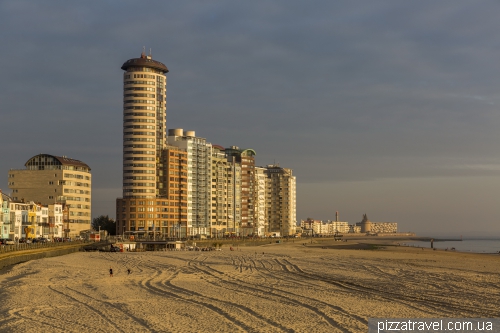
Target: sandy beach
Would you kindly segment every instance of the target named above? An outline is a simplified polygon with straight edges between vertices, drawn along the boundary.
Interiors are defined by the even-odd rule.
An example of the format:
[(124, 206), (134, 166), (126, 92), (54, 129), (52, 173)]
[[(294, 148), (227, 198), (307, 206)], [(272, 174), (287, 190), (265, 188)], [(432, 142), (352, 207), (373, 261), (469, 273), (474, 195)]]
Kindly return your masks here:
[[(5, 332), (305, 332), (367, 332), (367, 318), (500, 317), (500, 256), (475, 254), (392, 246), (375, 249), (365, 245), (366, 250), (342, 248), (343, 244), (327, 241), (312, 243), (298, 242), (239, 248), (233, 252), (224, 246), (222, 251), (187, 251), (120, 253), (84, 252), (26, 262), (0, 271), (0, 331)], [(110, 266), (115, 276), (108, 275)]]

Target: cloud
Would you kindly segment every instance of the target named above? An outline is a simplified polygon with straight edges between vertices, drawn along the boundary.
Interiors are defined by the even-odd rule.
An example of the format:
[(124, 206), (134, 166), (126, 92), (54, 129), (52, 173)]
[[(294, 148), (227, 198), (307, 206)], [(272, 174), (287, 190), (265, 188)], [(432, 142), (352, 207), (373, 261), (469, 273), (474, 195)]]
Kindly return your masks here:
[[(0, 29), (10, 32), (1, 35), (3, 68), (0, 80), (1, 136), (0, 154), (9, 158), (0, 162), (0, 174), (4, 175), (3, 188), (7, 188), (7, 169), (21, 166), (30, 157), (41, 152), (72, 156), (91, 165), (95, 180), (94, 189), (120, 187), (122, 124), (122, 62), (139, 55), (143, 47), (152, 48), (153, 58), (165, 63), (169, 69), (167, 92), (167, 127), (189, 128), (216, 144), (251, 147), (257, 150), (257, 164), (264, 165), (276, 161), (294, 169), (300, 183), (371, 181), (376, 180), (479, 176), (493, 176), (497, 169), (477, 166), (496, 165), (491, 156), (499, 156), (498, 74), (500, 70), (498, 5), (494, 2), (472, 3), (468, 1), (424, 1), (412, 2), (384, 1), (338, 2), (318, 1), (232, 2), (152, 2), (147, 5), (131, 1), (116, 3), (88, 2), (76, 4), (65, 1), (40, 2), (11, 0), (0, 2)], [(109, 214), (113, 215), (114, 205), (109, 205)]]

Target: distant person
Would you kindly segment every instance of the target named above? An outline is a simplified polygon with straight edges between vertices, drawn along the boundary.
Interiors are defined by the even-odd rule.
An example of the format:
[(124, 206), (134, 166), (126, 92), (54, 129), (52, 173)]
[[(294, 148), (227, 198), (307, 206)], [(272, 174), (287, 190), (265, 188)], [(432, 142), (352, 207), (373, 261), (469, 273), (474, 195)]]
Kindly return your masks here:
[(110, 267), (109, 271), (110, 275), (110, 277), (113, 277), (113, 271), (111, 267)]
[(130, 269), (127, 269), (128, 275), (130, 275), (131, 271)]

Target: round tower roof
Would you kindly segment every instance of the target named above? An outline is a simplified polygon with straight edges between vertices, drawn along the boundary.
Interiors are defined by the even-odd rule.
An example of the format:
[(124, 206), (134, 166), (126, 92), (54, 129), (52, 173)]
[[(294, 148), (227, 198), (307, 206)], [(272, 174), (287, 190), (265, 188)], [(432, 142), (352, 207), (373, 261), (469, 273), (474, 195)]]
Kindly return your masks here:
[(122, 66), (121, 68), (122, 70), (126, 70), (130, 67), (147, 67), (156, 69), (161, 71), (164, 73), (168, 73), (169, 71), (167, 67), (162, 63), (158, 61), (154, 60), (149, 56), (147, 58), (143, 53), (140, 58), (135, 58), (127, 60)]

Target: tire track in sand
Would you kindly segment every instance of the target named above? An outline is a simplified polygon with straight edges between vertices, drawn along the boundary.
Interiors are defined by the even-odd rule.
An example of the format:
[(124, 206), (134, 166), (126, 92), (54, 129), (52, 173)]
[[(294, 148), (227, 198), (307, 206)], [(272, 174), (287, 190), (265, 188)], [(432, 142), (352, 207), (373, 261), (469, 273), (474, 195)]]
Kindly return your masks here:
[(155, 270), (152, 275), (148, 278), (141, 280), (141, 286), (148, 291), (161, 297), (169, 296), (173, 299), (184, 302), (189, 303), (203, 307), (211, 311), (236, 327), (243, 332), (253, 331), (253, 328), (242, 322), (230, 314), (229, 312), (222, 308), (212, 304), (206, 303), (202, 301), (194, 299), (190, 299), (185, 296), (181, 296), (174, 292), (169, 291), (162, 288), (159, 288), (153, 285), (152, 281), (156, 279), (160, 278), (163, 272)]
[[(318, 302), (316, 300), (302, 296), (296, 295), (290, 295), (286, 292), (278, 289), (267, 288), (254, 285), (250, 286), (247, 281), (243, 281), (238, 276), (233, 276), (231, 280), (225, 280), (224, 277), (229, 277), (228, 275), (213, 268), (208, 266), (204, 266), (201, 268), (197, 267), (200, 271), (213, 277), (219, 282), (225, 284), (225, 288), (238, 292), (242, 292), (242, 290), (246, 290), (258, 295), (260, 298), (264, 298), (273, 301), (277, 301), (280, 303), (285, 303), (297, 307), (305, 308), (316, 314), (316, 315), (324, 320), (332, 327), (345, 333), (356, 332), (343, 328), (341, 324), (331, 317), (317, 306), (309, 304), (311, 302)], [(332, 306), (326, 303), (323, 303), (330, 308), (332, 308)], [(366, 321), (363, 319), (363, 325), (366, 325)], [(293, 297), (302, 298), (298, 300)], [(304, 299), (309, 302), (305, 304)], [(350, 316), (348, 317), (352, 318), (354, 317)]]
[[(249, 307), (233, 302), (213, 297), (199, 293), (195, 291), (180, 287), (171, 283), (182, 271), (179, 269), (162, 279), (162, 275), (165, 275), (163, 271), (157, 271), (157, 274), (146, 283), (150, 287), (154, 288), (158, 291), (168, 293), (181, 300), (195, 303), (215, 311), (220, 315), (222, 315), (233, 324), (236, 322), (246, 331), (258, 331), (262, 329), (263, 325), (267, 325), (272, 327), (274, 332), (278, 331), (289, 332), (293, 332), (293, 330), (282, 325), (268, 318), (261, 315)], [(239, 311), (241, 315), (237, 317), (247, 318), (252, 324), (247, 324), (231, 314)], [(193, 268), (197, 271), (195, 261), (198, 257), (188, 261), (187, 265)], [(206, 261), (206, 257), (199, 262)], [(248, 325), (254, 325), (257, 327), (252, 327)], [(159, 263), (155, 263), (157, 268)], [(155, 279), (160, 281), (155, 282)]]
[[(297, 271), (297, 275), (301, 275), (306, 278), (320, 281), (340, 287), (349, 290), (361, 293), (368, 294), (384, 299), (397, 302), (414, 309), (432, 314), (439, 313), (445, 311), (452, 315), (456, 315), (458, 311), (469, 311), (471, 316), (485, 316), (485, 314), (482, 310), (472, 306), (468, 306), (464, 304), (457, 305), (433, 299), (425, 298), (421, 295), (417, 296), (407, 295), (396, 293), (386, 289), (382, 291), (377, 289), (359, 284), (354, 282), (346, 281), (337, 281), (332, 278), (305, 272), (298, 266), (289, 262), (287, 264), (293, 265)], [(415, 304), (417, 304), (423, 308), (416, 307)], [(432, 312), (426, 309), (432, 309)]]

